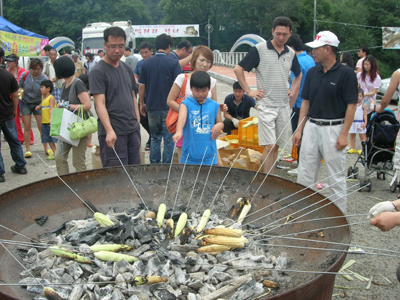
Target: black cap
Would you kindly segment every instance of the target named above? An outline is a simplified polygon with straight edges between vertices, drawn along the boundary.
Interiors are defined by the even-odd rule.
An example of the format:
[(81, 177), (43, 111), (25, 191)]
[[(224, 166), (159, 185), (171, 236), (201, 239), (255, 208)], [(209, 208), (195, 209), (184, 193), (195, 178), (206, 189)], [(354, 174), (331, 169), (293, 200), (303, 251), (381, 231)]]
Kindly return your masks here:
[(5, 61), (14, 62), (18, 61), (17, 60), (17, 58), (13, 56), (7, 56), (5, 59)]

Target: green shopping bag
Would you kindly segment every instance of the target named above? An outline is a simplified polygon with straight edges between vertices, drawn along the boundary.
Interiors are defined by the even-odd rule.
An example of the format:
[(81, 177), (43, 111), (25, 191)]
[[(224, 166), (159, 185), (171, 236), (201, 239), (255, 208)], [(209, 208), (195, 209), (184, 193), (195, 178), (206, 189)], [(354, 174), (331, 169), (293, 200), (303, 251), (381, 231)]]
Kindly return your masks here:
[(53, 108), (52, 115), (50, 131), (50, 136), (57, 136), (60, 134), (61, 124), (62, 124), (63, 108)]
[(73, 123), (77, 121), (78, 118), (79, 117), (72, 112), (66, 109), (62, 108), (53, 108), (53, 111), (50, 131), (50, 135), (62, 141), (77, 147), (81, 139), (72, 140), (70, 136), (70, 130)]

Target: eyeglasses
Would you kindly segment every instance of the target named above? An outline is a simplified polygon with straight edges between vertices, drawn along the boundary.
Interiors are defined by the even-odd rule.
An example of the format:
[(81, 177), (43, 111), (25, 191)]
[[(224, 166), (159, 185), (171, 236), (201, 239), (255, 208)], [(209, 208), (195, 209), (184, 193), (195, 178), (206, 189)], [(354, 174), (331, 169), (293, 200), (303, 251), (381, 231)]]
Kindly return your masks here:
[(107, 47), (113, 50), (115, 50), (117, 47), (120, 51), (121, 50), (125, 49), (125, 44), (121, 44), (117, 45), (113, 44), (109, 45), (105, 44)]

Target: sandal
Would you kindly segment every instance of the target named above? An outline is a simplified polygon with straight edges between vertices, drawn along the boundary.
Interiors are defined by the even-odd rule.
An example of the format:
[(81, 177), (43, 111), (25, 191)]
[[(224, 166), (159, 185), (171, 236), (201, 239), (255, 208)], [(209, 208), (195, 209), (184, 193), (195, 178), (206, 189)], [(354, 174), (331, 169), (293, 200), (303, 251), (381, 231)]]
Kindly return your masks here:
[(31, 152), (29, 151), (27, 151), (24, 156), (26, 158), (31, 158), (32, 156)]
[(50, 149), (49, 149), (46, 154), (48, 155), (46, 156), (53, 156), (54, 154), (54, 152)]

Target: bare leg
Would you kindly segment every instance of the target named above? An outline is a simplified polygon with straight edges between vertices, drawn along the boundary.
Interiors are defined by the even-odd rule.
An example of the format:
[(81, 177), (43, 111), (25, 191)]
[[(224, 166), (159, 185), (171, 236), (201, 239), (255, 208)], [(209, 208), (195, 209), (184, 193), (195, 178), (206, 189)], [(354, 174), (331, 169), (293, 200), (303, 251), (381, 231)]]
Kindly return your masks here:
[[(278, 152), (279, 146), (277, 145), (266, 145), (264, 147), (262, 159), (263, 161), (265, 160), (264, 164), (263, 165), (263, 172), (266, 173), (270, 172), (271, 174), (274, 172), (274, 168), (275, 162), (278, 156)], [(269, 157), (266, 159), (267, 155)], [(271, 154), (268, 153), (271, 151)]]
[(30, 140), (31, 122), (31, 115), (24, 115), (22, 116), (24, 127), (24, 141), (26, 149), (26, 152), (30, 152)]
[(366, 134), (364, 133), (360, 133), (359, 135), (361, 142), (365, 142), (367, 138), (366, 139)]
[(354, 133), (350, 133), (349, 136), (349, 146), (355, 150), (356, 150), (356, 134)]
[(180, 161), (182, 153), (182, 148), (180, 147), (176, 147), (176, 151), (178, 155), (178, 163), (180, 163)]

